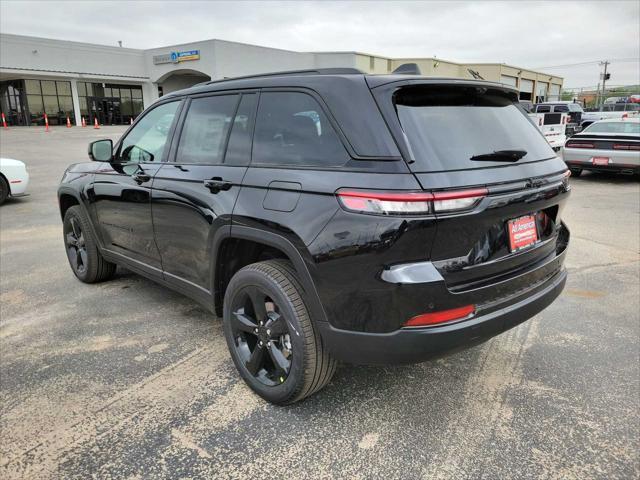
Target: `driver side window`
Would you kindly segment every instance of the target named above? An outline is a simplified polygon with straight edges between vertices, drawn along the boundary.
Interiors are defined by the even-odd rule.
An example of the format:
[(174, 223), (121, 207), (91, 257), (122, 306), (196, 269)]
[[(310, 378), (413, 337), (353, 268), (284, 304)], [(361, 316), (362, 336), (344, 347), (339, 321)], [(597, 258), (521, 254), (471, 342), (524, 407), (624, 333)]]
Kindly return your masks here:
[(159, 162), (162, 158), (167, 139), (179, 105), (179, 101), (174, 101), (158, 106), (145, 115), (136, 126), (132, 129), (124, 139), (121, 144), (119, 157), (121, 163), (140, 163)]

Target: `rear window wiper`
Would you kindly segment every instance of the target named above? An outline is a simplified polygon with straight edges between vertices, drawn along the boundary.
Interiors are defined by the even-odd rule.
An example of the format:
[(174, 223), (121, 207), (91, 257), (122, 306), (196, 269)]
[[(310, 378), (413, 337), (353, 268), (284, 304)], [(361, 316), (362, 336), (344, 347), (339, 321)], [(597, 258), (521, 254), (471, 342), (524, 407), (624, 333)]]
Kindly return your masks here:
[(470, 158), (470, 160), (475, 161), (496, 161), (511, 162), (515, 162), (527, 155), (527, 151), (523, 150), (498, 150), (493, 152), (484, 154), (475, 155)]

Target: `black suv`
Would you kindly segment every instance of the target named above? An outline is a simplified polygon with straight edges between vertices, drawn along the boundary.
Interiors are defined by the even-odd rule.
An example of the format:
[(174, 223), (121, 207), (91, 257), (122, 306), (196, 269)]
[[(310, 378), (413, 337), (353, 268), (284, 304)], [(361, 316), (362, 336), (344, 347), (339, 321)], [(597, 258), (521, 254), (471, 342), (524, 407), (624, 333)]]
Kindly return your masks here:
[(482, 342), (529, 319), (550, 304), (561, 292), (567, 279), (563, 264), (570, 235), (560, 217), (569, 194), (568, 171), (518, 104), (518, 92), (503, 85), (480, 81), (400, 75), (366, 75), (354, 70), (333, 69), (282, 73), (211, 82), (166, 95), (145, 111), (114, 146), (110, 140), (97, 140), (88, 147), (92, 162), (73, 165), (65, 173), (59, 191), (65, 245), (72, 270), (81, 281), (90, 283), (109, 279), (119, 265), (180, 291), (222, 317), (228, 349), (241, 375), (253, 390), (272, 403), (289, 404), (314, 393), (330, 382), (338, 361), (372, 364), (419, 362)]

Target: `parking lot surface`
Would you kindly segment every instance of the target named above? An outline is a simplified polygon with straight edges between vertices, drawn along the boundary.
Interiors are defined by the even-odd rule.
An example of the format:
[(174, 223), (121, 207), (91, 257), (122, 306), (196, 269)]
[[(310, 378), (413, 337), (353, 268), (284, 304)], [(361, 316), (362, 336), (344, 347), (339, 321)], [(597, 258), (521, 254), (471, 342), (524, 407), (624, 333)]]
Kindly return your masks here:
[(14, 128), (0, 133), (1, 155), (26, 161), (31, 176), (30, 197), (8, 201), (0, 210), (0, 478), (127, 478), (499, 478), (628, 479), (640, 476), (640, 262), (640, 184), (636, 178), (588, 174), (572, 180), (573, 194), (563, 216), (572, 233), (567, 265), (570, 274), (565, 292), (553, 305), (530, 321), (482, 345), (447, 358), (418, 365), (395, 367), (341, 366), (329, 386), (308, 400), (290, 407), (274, 407), (254, 395), (239, 378), (229, 356), (219, 320), (188, 299), (120, 268), (114, 281), (88, 286), (76, 280), (66, 262), (56, 196), (57, 185), (67, 164), (87, 160), (87, 143), (94, 139), (122, 135), (123, 127), (83, 128), (66, 129)]

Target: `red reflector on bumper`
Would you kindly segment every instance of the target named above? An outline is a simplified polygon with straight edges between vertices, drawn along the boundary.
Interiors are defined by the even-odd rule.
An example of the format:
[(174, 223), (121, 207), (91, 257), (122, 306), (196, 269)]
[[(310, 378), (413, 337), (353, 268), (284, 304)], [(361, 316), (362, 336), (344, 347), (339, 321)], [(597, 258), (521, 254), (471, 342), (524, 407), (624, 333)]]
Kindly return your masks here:
[(463, 319), (471, 315), (475, 312), (475, 305), (469, 305), (463, 307), (437, 312), (422, 314), (414, 317), (404, 323), (404, 327), (409, 327), (428, 326)]

